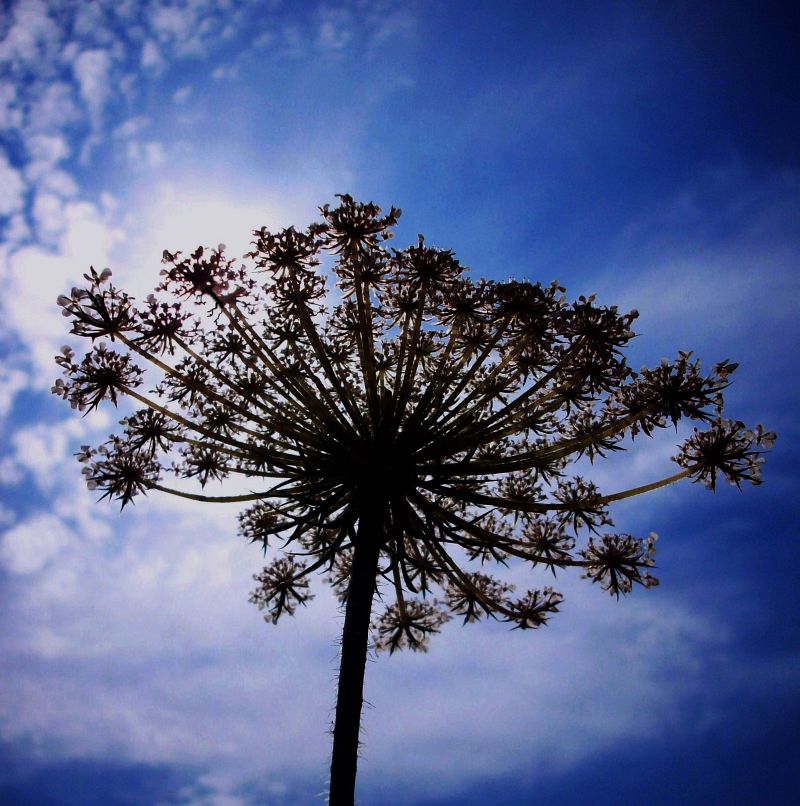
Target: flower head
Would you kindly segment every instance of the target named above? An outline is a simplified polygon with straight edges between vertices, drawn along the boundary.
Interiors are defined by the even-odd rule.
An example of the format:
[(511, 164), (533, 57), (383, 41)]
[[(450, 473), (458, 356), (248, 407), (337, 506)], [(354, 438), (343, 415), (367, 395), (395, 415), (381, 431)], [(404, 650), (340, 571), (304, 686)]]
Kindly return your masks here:
[[(56, 358), (64, 373), (52, 390), (82, 411), (127, 394), (141, 407), (122, 421), (125, 432), (94, 451), (86, 445), (79, 454), (89, 486), (126, 503), (150, 489), (198, 500), (243, 502), (240, 534), (277, 555), (259, 576), (252, 600), (273, 622), (310, 600), (308, 576), (319, 569), (344, 601), (357, 547), (367, 540), (376, 553), (376, 583), (386, 609), (372, 620), (378, 649), (422, 649), (453, 613), (469, 623), (490, 615), (523, 630), (542, 626), (561, 604), (562, 596), (547, 586), (514, 598), (512, 584), (487, 573), (486, 565), (519, 563), (554, 574), (574, 566), (615, 596), (652, 585), (654, 539), (611, 533), (610, 503), (690, 475), (713, 489), (720, 474), (734, 483), (758, 481), (762, 456), (774, 435), (722, 418), (723, 394), (736, 365), (723, 360), (707, 375), (690, 352), (635, 373), (624, 357), (638, 313), (600, 304), (593, 295), (569, 303), (560, 283), (472, 280), (453, 253), (419, 239), (405, 250), (386, 247), (401, 212), (341, 195), (337, 204), (321, 207), (321, 220), (306, 229), (255, 230), (247, 266), (227, 257), (223, 245), (189, 253), (164, 251), (161, 284), (141, 305), (111, 285), (108, 272), (86, 274), (87, 286), (57, 300), (79, 338), (109, 337), (120, 350), (96, 343), (79, 363), (69, 346)], [(695, 431), (676, 457), (682, 473), (630, 490), (605, 493), (573, 464), (584, 455), (595, 463), (625, 447), (625, 440), (686, 419), (712, 424), (709, 431)], [(210, 488), (235, 475), (247, 479), (247, 494), (215, 496)], [(201, 493), (161, 483), (166, 473), (200, 485)], [(146, 392), (136, 358), (148, 363), (156, 376)]]

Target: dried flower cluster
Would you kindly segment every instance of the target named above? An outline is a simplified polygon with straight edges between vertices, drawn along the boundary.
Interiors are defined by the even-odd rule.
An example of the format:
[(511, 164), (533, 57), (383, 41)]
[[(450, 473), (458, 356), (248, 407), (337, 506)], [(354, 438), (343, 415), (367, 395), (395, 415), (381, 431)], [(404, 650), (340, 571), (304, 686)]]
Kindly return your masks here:
[[(612, 533), (608, 507), (612, 502), (688, 477), (714, 488), (718, 478), (758, 483), (762, 453), (775, 436), (722, 418), (722, 393), (736, 365), (724, 361), (706, 375), (687, 352), (651, 370), (632, 371), (623, 356), (637, 314), (599, 305), (592, 296), (568, 303), (558, 283), (471, 281), (451, 252), (419, 243), (398, 251), (385, 246), (400, 213), (341, 196), (338, 206), (321, 208), (322, 220), (303, 230), (255, 231), (252, 270), (226, 257), (223, 247), (165, 254), (162, 283), (141, 305), (110, 283), (110, 271), (85, 274), (88, 285), (58, 299), (76, 334), (96, 342), (79, 363), (68, 346), (57, 359), (65, 373), (52, 390), (83, 412), (126, 394), (143, 407), (122, 421), (123, 431), (95, 450), (84, 445), (79, 455), (89, 487), (125, 503), (151, 489), (200, 500), (251, 502), (240, 518), (240, 533), (265, 549), (276, 539), (284, 551), (262, 572), (252, 599), (273, 623), (311, 598), (306, 576), (322, 568), (344, 602), (358, 524), (369, 512), (387, 606), (372, 624), (377, 647), (422, 649), (451, 613), (470, 623), (490, 615), (524, 629), (541, 626), (558, 608), (562, 596), (549, 588), (516, 594), (511, 585), (483, 572), (484, 565), (516, 559), (554, 571), (573, 565), (613, 595), (652, 585), (654, 538)], [(584, 455), (593, 461), (621, 448), (624, 439), (671, 425), (686, 417), (702, 423), (676, 455), (679, 473), (632, 490), (603, 495), (592, 482), (567, 472), (571, 462)], [(237, 474), (251, 480), (252, 494), (208, 497), (164, 485), (167, 472), (204, 485)], [(333, 255), (338, 302), (320, 265), (325, 253)], [(146, 392), (139, 358), (149, 363), (160, 376)]]

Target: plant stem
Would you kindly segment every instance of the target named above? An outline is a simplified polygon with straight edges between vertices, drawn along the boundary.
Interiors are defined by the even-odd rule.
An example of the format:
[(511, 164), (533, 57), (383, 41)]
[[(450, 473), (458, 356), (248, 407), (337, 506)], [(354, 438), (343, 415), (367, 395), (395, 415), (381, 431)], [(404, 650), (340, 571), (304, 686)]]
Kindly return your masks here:
[(354, 802), (361, 711), (363, 700), (363, 686), (369, 636), (369, 629), (372, 601), (375, 589), (381, 541), (381, 521), (374, 512), (362, 513), (355, 541), (347, 597), (342, 642), (333, 743), (329, 797), (329, 806), (351, 806)]

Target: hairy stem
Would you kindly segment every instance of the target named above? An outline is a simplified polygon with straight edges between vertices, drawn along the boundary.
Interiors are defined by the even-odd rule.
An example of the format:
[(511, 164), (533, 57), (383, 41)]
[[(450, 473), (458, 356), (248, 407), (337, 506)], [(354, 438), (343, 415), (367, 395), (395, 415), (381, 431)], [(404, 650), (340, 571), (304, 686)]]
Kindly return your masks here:
[(342, 643), (333, 744), (329, 798), (329, 806), (351, 806), (354, 802), (361, 711), (363, 700), (363, 686), (369, 636), (369, 625), (380, 551), (382, 524), (376, 513), (362, 513), (356, 537), (348, 587)]

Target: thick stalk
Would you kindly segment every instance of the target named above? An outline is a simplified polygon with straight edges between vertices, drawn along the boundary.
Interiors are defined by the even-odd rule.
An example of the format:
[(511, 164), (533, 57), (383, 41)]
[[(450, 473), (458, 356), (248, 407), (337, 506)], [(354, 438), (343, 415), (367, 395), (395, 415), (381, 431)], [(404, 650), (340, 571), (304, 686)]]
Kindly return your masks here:
[(382, 524), (376, 513), (362, 513), (355, 541), (347, 597), (342, 642), (335, 722), (333, 734), (333, 746), (329, 798), (329, 806), (351, 806), (354, 802), (361, 711), (363, 702), (363, 686), (369, 636), (369, 629), (372, 601), (375, 589), (380, 549)]

